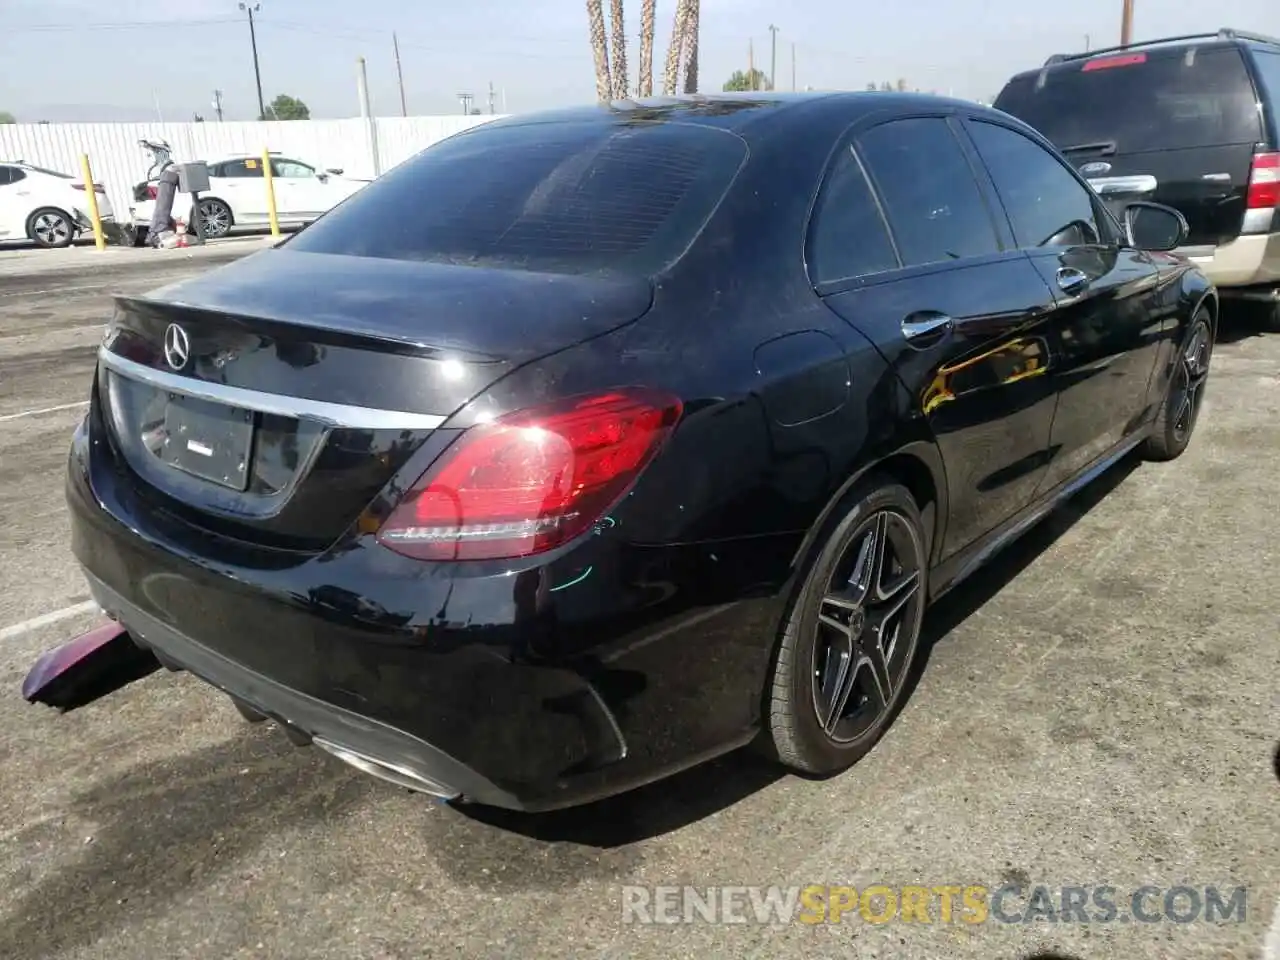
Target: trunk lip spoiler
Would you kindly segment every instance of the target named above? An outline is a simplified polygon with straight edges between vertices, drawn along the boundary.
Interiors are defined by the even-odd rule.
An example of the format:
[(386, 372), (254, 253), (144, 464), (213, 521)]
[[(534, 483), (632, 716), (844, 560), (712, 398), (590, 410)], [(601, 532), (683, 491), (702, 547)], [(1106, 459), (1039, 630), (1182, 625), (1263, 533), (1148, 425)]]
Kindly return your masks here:
[(125, 358), (111, 351), (104, 345), (99, 348), (98, 359), (100, 366), (120, 376), (171, 392), (257, 412), (316, 422), (335, 428), (378, 430), (433, 430), (445, 423), (446, 416), (375, 408), (309, 399), (210, 382), (159, 370)]

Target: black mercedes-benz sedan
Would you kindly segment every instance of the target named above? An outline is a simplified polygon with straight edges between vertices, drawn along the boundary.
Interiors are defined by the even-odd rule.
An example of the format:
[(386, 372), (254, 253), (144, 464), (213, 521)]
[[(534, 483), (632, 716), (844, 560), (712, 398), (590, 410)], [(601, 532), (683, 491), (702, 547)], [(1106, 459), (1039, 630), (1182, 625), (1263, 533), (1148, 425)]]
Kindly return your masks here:
[(1114, 215), (1043, 137), (1012, 117), (970, 103), (908, 94), (692, 96), (498, 119), (427, 148), (277, 247), (143, 297), (120, 297), (99, 354), (90, 411), (74, 437), (68, 476), (74, 550), (97, 602), (143, 652), (221, 688), (249, 719), (273, 718), (298, 743), (314, 743), (367, 772), (436, 796), (535, 812), (623, 791), (755, 740), (794, 771), (829, 775), (870, 750), (901, 701), (927, 606), (1064, 499), (1131, 452), (1167, 461), (1187, 447), (1203, 397), (1219, 310), (1213, 288), (1191, 264), (1167, 254), (1185, 238), (1186, 222), (1169, 208), (1138, 203)]

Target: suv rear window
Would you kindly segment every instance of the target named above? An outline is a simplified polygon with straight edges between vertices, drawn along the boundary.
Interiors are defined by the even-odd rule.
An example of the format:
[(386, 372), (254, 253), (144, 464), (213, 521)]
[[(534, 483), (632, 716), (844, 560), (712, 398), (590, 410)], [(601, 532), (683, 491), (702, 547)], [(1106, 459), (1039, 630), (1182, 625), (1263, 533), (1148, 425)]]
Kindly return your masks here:
[(297, 251), (581, 274), (605, 271), (652, 275), (680, 256), (701, 230), (725, 194), (748, 152), (742, 139), (721, 129), (671, 123), (611, 123), (591, 121), (477, 127), (432, 146), (351, 197), (288, 242)]
[[(1234, 46), (1205, 49), (1189, 47), (1175, 51), (1107, 57), (1051, 67), (1042, 73), (1015, 78), (1003, 90), (993, 105), (1038, 129), (1061, 150), (1113, 141), (1121, 154), (1258, 142), (1261, 136), (1255, 94), (1241, 54)], [(1118, 65), (1089, 68), (1089, 64), (1111, 59)]]

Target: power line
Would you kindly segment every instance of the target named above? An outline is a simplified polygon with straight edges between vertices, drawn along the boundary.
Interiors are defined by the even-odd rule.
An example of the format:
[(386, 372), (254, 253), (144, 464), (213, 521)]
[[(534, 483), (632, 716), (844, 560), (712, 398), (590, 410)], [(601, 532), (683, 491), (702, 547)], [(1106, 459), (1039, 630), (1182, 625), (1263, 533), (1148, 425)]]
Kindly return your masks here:
[(151, 30), (165, 28), (221, 25), (239, 22), (237, 18), (219, 18), (213, 19), (103, 22), (84, 24), (53, 24), (7, 25), (4, 31), (8, 34), (44, 32), (85, 32), (103, 30), (123, 30), (144, 29)]

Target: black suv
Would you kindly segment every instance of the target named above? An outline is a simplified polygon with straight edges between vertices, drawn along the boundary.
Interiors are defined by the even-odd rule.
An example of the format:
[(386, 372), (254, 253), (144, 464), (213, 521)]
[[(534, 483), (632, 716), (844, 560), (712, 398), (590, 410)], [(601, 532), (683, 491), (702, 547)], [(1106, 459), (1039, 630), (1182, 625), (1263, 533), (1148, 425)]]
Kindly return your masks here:
[(1280, 110), (1280, 40), (1223, 28), (1215, 34), (1184, 36), (1085, 53), (1053, 55), (1041, 68), (1018, 74), (1004, 88), (993, 106), (1034, 126), (1056, 145), (1108, 201), (1154, 200), (1180, 209), (1191, 229), (1185, 246), (1176, 251), (1199, 265), (1225, 296), (1267, 301), (1272, 329), (1280, 329)]

